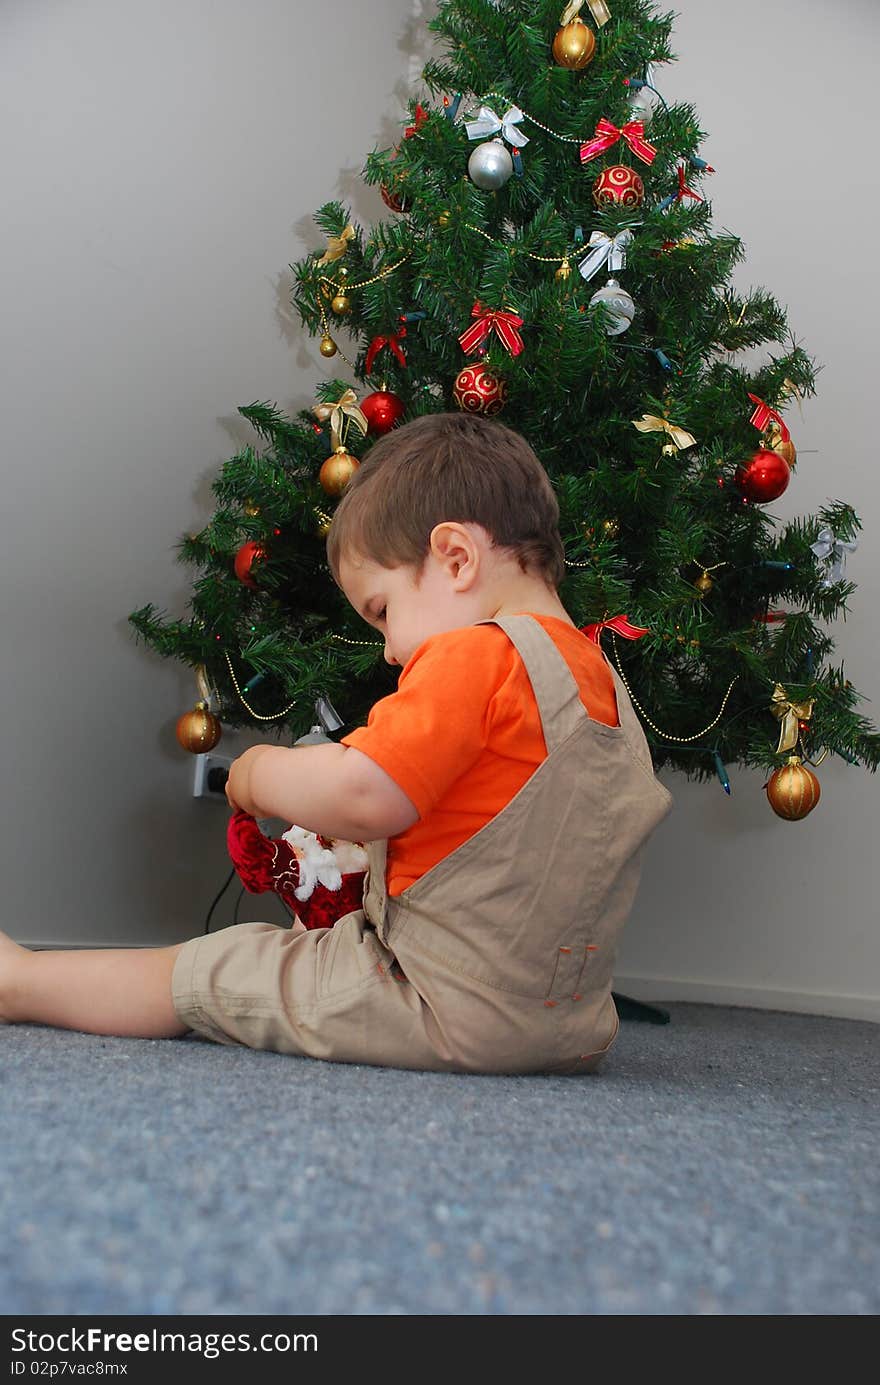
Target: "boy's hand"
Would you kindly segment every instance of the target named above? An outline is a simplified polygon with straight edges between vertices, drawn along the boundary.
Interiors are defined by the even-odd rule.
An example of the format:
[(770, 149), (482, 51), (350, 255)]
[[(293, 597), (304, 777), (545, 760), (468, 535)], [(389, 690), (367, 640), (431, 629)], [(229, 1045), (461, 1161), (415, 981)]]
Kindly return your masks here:
[(280, 818), (319, 835), (359, 843), (399, 834), (418, 820), (419, 810), (392, 778), (360, 750), (331, 742), (286, 748), (263, 744), (250, 748), (233, 762), (226, 785), (226, 798), (232, 811), (243, 811), (256, 818)]
[(255, 817), (262, 816), (261, 811), (252, 798), (250, 787), (250, 773), (256, 758), (273, 747), (265, 745), (258, 745), (250, 748), (232, 762), (225, 788), (227, 801), (232, 811), (244, 811)]

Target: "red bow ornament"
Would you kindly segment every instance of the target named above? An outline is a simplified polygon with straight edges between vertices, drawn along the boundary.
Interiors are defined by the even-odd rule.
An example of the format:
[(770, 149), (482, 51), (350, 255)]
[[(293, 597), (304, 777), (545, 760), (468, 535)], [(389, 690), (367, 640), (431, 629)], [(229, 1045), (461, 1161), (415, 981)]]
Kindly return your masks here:
[(640, 638), (650, 633), (650, 629), (636, 626), (629, 622), (626, 614), (620, 614), (609, 620), (581, 627), (581, 632), (599, 646), (601, 633), (604, 628), (610, 628), (625, 638), (633, 640)]
[(468, 354), (476, 351), (492, 329), (496, 332), (511, 355), (516, 356), (523, 351), (523, 341), (517, 329), (523, 326), (523, 319), (510, 311), (490, 310), (478, 301), (473, 305), (472, 316), (476, 321), (459, 336), (460, 343), (464, 351)]
[(400, 345), (400, 340), (406, 336), (406, 326), (402, 325), (394, 334), (374, 337), (371, 342), (367, 352), (365, 364), (365, 374), (370, 375), (375, 358), (379, 351), (387, 346), (397, 358), (402, 366), (406, 367), (407, 363), (405, 355)]
[(749, 393), (748, 397), (756, 406), (750, 418), (750, 422), (761, 432), (765, 431), (770, 420), (774, 419), (780, 430), (781, 442), (790, 442), (790, 431), (779, 413), (753, 394)]
[(404, 134), (404, 138), (409, 138), (418, 132), (428, 119), (428, 114), (419, 102), (416, 107), (414, 124), (406, 127)]
[[(698, 193), (686, 186), (685, 180), (686, 170), (684, 164), (679, 164), (677, 169), (678, 181), (678, 190), (675, 196), (675, 201), (681, 201), (685, 197), (689, 197), (694, 200), (702, 202), (705, 199)], [(706, 171), (713, 171), (709, 169)]]
[(657, 149), (644, 139), (644, 124), (640, 121), (627, 122), (620, 129), (603, 116), (597, 123), (594, 138), (580, 147), (580, 158), (582, 163), (589, 161), (605, 151), (622, 138), (635, 155), (648, 164), (652, 163), (657, 153)]

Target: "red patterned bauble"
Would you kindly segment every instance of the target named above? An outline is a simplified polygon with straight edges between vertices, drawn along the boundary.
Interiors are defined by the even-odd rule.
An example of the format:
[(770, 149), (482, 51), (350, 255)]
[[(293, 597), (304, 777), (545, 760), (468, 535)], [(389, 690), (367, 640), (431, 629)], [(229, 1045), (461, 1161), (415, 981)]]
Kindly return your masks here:
[(211, 750), (221, 739), (222, 729), (219, 719), (209, 710), (206, 702), (200, 701), (192, 711), (182, 715), (178, 720), (176, 726), (176, 733), (178, 741), (185, 750), (195, 754), (204, 753)]
[(738, 467), (734, 477), (734, 482), (746, 498), (756, 503), (766, 503), (779, 497), (787, 488), (791, 473), (789, 465), (780, 453), (772, 450), (760, 449), (748, 462)]
[(266, 549), (259, 543), (255, 541), (248, 541), (239, 549), (234, 561), (235, 574), (243, 584), (255, 590), (257, 585), (252, 574), (253, 565), (263, 560), (267, 557)]
[(399, 194), (388, 189), (383, 183), (380, 187), (380, 192), (383, 200), (388, 207), (395, 212), (402, 213), (407, 210), (408, 205), (405, 199)]
[(488, 416), (499, 413), (507, 399), (507, 384), (482, 365), (478, 364), (465, 367), (459, 374), (453, 386), (453, 397), (458, 407), (466, 412)]
[(797, 755), (791, 755), (785, 765), (774, 771), (765, 787), (770, 804), (776, 814), (786, 820), (801, 820), (818, 804), (820, 796), (820, 784), (815, 774), (803, 764)]
[(361, 401), (359, 407), (367, 419), (370, 433), (380, 435), (389, 432), (401, 418), (405, 410), (404, 402), (393, 392), (382, 390), (370, 394)]
[(598, 207), (614, 206), (628, 208), (635, 208), (641, 206), (645, 192), (643, 180), (635, 170), (624, 165), (613, 165), (600, 173), (593, 185), (593, 200)]

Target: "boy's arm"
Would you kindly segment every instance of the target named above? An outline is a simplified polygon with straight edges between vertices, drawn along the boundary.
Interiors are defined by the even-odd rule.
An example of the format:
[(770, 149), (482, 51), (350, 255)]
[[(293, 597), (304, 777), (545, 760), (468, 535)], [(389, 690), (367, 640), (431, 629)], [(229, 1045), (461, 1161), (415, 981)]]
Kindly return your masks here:
[(260, 745), (251, 748), (233, 762), (227, 784), (227, 798), (231, 806), (261, 817), (276, 817), (324, 836), (362, 842), (398, 835), (418, 820), (419, 812), (411, 800), (378, 764), (353, 747), (332, 743), (289, 748)]

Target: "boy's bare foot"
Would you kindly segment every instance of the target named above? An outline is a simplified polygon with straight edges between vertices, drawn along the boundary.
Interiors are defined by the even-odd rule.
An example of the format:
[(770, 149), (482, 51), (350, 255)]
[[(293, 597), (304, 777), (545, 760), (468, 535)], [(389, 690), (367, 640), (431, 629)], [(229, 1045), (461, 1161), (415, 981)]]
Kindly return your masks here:
[(0, 1023), (8, 1023), (12, 1020), (13, 1000), (13, 989), (21, 960), (29, 951), (0, 931)]

